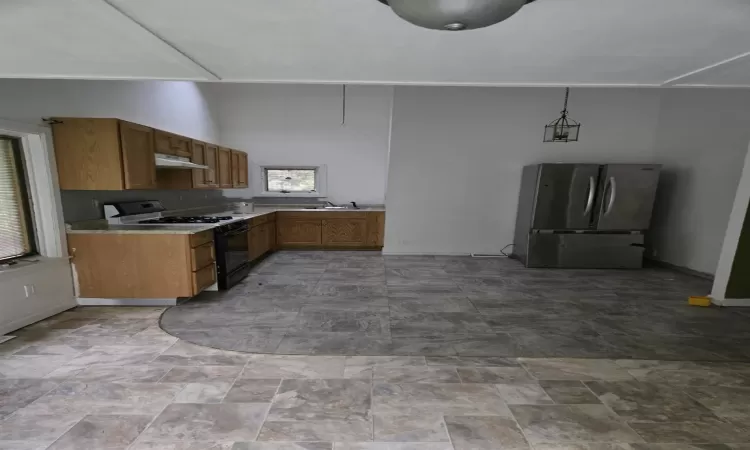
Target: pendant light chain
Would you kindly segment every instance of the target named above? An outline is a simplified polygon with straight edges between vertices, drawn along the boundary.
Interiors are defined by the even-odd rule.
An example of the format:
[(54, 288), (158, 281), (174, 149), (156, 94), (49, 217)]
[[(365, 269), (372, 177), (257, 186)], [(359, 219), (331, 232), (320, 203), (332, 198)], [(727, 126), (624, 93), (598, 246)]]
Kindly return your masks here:
[(566, 118), (567, 114), (567, 109), (569, 97), (570, 88), (566, 88), (565, 98), (564, 103), (564, 108), (562, 112), (561, 112)]

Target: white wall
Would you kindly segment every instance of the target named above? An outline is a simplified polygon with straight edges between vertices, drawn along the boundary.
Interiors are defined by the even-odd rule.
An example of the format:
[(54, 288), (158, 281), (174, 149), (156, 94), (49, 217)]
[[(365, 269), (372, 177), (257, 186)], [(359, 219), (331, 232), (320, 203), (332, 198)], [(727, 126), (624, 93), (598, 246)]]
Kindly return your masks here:
[(662, 99), (657, 131), (655, 138), (656, 161), (665, 165), (655, 210), (651, 240), (655, 258), (703, 272), (712, 273), (716, 271), (722, 244), (750, 141), (750, 89), (671, 89), (661, 91)]
[(342, 126), (342, 85), (215, 84), (209, 87), (211, 102), (217, 113), (222, 144), (248, 151), (251, 162), (257, 165), (275, 164), (284, 165), (327, 165), (328, 179), (328, 199), (338, 203), (353, 201), (365, 204), (384, 204), (391, 105), (393, 88), (382, 86), (347, 86), (346, 123)]
[(544, 125), (559, 116), (563, 101), (564, 89), (524, 88), (455, 88), (397, 87), (395, 93), (386, 218), (385, 251), (389, 253), (435, 253), (440, 254), (497, 253), (506, 245), (512, 243), (522, 166), (539, 162), (628, 162), (651, 161), (653, 153), (652, 144), (659, 111), (659, 96), (656, 90), (595, 89), (572, 89), (570, 105), (571, 116), (583, 123), (580, 143), (546, 144), (542, 142)]
[(395, 91), (387, 204), (385, 252), (442, 254), (495, 253), (512, 242), (522, 165), (544, 162), (636, 162), (664, 164), (663, 180), (653, 222), (652, 242), (657, 258), (673, 264), (705, 272), (714, 273), (750, 134), (750, 90), (652, 89), (572, 89), (570, 105), (571, 117), (582, 121), (581, 142), (564, 144), (542, 144), (543, 125), (557, 116), (562, 104), (563, 90), (547, 88), (457, 88), (397, 87)]
[(42, 117), (57, 116), (82, 117), (113, 117), (140, 123), (198, 139), (212, 141), (218, 141), (217, 128), (200, 85), (190, 82), (150, 81), (54, 80), (9, 80), (0, 80), (0, 118), (39, 124)]

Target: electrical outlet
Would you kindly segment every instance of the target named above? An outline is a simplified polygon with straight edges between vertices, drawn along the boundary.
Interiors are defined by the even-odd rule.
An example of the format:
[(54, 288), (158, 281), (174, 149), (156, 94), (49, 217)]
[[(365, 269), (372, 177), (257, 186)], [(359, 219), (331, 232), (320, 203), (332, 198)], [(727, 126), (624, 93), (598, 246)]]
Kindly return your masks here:
[(25, 285), (24, 288), (26, 298), (28, 298), (35, 293), (35, 290), (33, 285)]
[(100, 202), (96, 199), (92, 199), (92, 205), (94, 209), (98, 211), (100, 206)]

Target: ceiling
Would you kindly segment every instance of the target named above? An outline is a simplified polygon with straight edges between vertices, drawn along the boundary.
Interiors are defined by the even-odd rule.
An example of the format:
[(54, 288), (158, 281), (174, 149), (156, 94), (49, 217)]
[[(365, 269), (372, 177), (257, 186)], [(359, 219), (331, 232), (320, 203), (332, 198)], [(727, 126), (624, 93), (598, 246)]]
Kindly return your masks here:
[(580, 85), (603, 86), (630, 85), (659, 86), (663, 85), (750, 86), (750, 0), (537, 0), (503, 23), (488, 28), (454, 33), (422, 29), (403, 21), (377, 0), (3, 0), (0, 4), (0, 77), (59, 78), (172, 79), (241, 82), (279, 82), (480, 85)]

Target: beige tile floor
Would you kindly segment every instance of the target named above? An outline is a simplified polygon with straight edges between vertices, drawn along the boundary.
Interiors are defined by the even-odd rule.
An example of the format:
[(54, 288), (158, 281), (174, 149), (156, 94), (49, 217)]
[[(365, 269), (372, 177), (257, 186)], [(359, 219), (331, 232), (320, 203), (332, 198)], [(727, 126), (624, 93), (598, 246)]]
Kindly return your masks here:
[(185, 450), (219, 449), (252, 450), (472, 450), (493, 449), (580, 450), (691, 450), (750, 449), (750, 363), (722, 362), (436, 356), (292, 356), (237, 353), (196, 346), (166, 334), (157, 326), (161, 308), (87, 308), (74, 309), (16, 332), (19, 337), (0, 344), (0, 450), (74, 449)]

